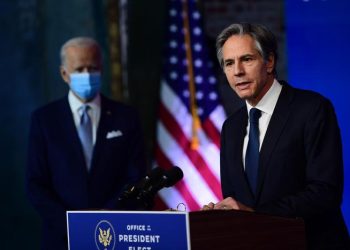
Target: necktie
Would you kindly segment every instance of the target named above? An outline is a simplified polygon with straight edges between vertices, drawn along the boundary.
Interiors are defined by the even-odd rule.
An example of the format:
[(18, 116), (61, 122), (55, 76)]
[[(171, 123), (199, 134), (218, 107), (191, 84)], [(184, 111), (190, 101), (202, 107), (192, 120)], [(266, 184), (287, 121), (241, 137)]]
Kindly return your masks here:
[(87, 166), (87, 169), (90, 170), (91, 161), (93, 148), (92, 129), (92, 125), (90, 117), (88, 113), (89, 108), (91, 107), (87, 105), (83, 105), (81, 108), (81, 115), (80, 124), (78, 128), (78, 132), (81, 143), (83, 147), (84, 154)]
[(259, 161), (259, 119), (261, 115), (261, 111), (255, 108), (250, 109), (249, 118), (250, 127), (249, 132), (249, 137), (245, 161), (245, 171), (252, 191), (254, 195), (256, 194), (257, 182), (257, 177)]

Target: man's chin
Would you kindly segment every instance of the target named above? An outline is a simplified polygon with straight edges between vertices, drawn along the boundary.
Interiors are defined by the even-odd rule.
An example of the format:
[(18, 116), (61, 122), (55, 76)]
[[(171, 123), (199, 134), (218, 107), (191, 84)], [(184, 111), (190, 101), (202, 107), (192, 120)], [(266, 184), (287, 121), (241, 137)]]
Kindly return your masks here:
[(239, 97), (244, 100), (248, 100), (252, 98), (253, 98), (253, 96), (251, 92), (252, 91), (246, 90), (242, 90), (244, 91), (240, 91), (236, 92)]

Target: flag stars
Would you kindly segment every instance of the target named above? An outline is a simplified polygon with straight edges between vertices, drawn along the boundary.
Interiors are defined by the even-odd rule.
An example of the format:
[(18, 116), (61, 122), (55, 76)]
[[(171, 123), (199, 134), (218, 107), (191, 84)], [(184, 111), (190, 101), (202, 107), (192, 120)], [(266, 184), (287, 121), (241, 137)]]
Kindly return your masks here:
[(203, 81), (203, 77), (199, 75), (195, 77), (195, 81), (197, 84), (201, 84)]
[(183, 91), (183, 97), (188, 98), (189, 98), (190, 94), (189, 89), (188, 91), (187, 89)]
[(171, 32), (173, 33), (177, 32), (178, 28), (176, 25), (172, 24), (173, 25), (169, 25), (171, 26), (169, 27)]
[(196, 52), (200, 52), (202, 49), (202, 48), (201, 44), (197, 43), (195, 44), (194, 45), (194, 49)]
[(203, 115), (204, 112), (202, 108), (198, 108), (197, 110), (197, 114), (200, 116)]
[(195, 67), (199, 68), (202, 67), (203, 63), (202, 60), (198, 59), (197, 58), (194, 62)]
[(203, 99), (204, 94), (203, 93), (202, 91), (198, 91), (196, 94), (196, 98), (199, 100)]
[(178, 62), (178, 58), (175, 56), (171, 56), (170, 59), (170, 63), (172, 64), (176, 64)]
[(177, 15), (177, 11), (175, 9), (171, 9), (169, 12), (169, 14), (171, 17), (175, 17)]
[(183, 59), (182, 63), (185, 67), (186, 65), (187, 67), (188, 63), (187, 59)]
[(217, 93), (213, 92), (209, 93), (209, 99), (212, 100), (217, 100), (218, 97)]
[(178, 78), (178, 74), (174, 71), (170, 73), (170, 79), (174, 80)]
[(174, 40), (172, 40), (172, 42), (171, 40), (169, 44), (170, 48), (177, 48), (178, 45), (176, 41)]
[(195, 11), (195, 13), (194, 11), (192, 15), (193, 19), (198, 20), (200, 17), (200, 13), (197, 11)]
[(215, 84), (216, 82), (216, 78), (214, 76), (210, 76), (209, 79), (209, 83), (211, 84)]
[(202, 31), (199, 27), (195, 27), (193, 30), (194, 35), (199, 36), (202, 32)]

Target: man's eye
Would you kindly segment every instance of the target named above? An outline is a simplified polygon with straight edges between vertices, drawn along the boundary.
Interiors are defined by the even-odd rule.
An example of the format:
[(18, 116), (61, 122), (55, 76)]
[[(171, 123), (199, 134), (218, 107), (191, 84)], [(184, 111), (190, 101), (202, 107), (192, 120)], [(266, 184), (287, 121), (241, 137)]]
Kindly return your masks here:
[(233, 62), (231, 61), (227, 62), (225, 64), (226, 67), (233, 65)]
[(89, 71), (93, 72), (97, 72), (99, 70), (98, 67), (92, 66), (94, 67), (91, 67), (90, 66)]
[(247, 57), (243, 58), (244, 63), (245, 62), (249, 62), (253, 60), (254, 59), (250, 57)]

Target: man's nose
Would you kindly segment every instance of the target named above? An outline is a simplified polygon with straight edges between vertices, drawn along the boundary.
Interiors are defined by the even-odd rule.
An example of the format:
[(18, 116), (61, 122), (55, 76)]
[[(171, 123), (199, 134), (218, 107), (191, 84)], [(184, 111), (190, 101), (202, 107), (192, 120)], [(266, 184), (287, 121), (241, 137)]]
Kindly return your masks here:
[(83, 67), (82, 72), (87, 73), (92, 73), (97, 71), (96, 67), (92, 66), (85, 66), (87, 67)]
[(235, 62), (234, 69), (234, 74), (235, 76), (239, 76), (244, 74), (244, 68), (242, 64), (243, 63), (238, 62), (236, 64)]
[(99, 68), (95, 66), (86, 66), (88, 67), (84, 67), (82, 72), (87, 73), (94, 73), (99, 71)]

